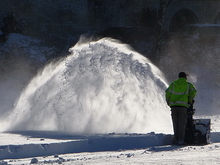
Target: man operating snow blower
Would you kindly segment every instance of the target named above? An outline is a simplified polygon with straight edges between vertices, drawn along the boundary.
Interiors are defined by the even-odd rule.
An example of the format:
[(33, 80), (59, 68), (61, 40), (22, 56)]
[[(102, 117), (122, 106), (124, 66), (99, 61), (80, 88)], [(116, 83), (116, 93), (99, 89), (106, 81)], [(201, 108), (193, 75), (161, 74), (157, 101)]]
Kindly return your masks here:
[(166, 100), (169, 107), (170, 105), (173, 125), (174, 135), (174, 143), (178, 145), (185, 145), (184, 139), (185, 137), (185, 132), (187, 120), (187, 109), (188, 109), (191, 104), (192, 106), (197, 91), (194, 85), (187, 81), (187, 74), (184, 72), (180, 72), (178, 76), (179, 78), (171, 83), (167, 89), (166, 90)]

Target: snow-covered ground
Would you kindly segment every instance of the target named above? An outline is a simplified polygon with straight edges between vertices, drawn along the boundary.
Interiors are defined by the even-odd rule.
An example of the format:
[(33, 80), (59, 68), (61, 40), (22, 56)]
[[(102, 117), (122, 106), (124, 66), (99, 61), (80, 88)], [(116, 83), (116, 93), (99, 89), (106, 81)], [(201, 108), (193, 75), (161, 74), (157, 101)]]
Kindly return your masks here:
[(116, 133), (104, 134), (76, 135), (68, 133), (39, 131), (31, 131), (7, 133), (0, 133), (0, 157), (1, 159), (0, 164), (28, 164), (32, 163), (41, 164), (114, 164), (149, 164), (190, 165), (199, 164), (203, 165), (210, 164), (219, 164), (220, 160), (219, 156), (220, 152), (220, 137), (219, 116), (208, 116), (204, 118), (211, 118), (212, 122), (211, 143), (206, 145), (197, 145), (179, 146), (171, 145), (172, 141), (172, 135), (166, 134), (156, 134), (152, 132), (145, 134), (114, 134)]

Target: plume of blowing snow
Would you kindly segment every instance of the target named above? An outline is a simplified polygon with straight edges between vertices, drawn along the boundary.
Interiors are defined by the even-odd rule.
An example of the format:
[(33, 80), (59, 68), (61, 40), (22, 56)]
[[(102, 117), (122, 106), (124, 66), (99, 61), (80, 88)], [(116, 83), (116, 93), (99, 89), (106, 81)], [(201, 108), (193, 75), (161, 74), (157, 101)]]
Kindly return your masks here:
[(106, 38), (97, 41), (76, 45), (70, 49), (71, 54), (60, 60), (49, 64), (35, 77), (31, 81), (21, 95), (16, 104), (14, 109), (5, 122), (7, 130), (44, 130), (63, 131), (75, 133), (84, 133), (135, 132), (144, 133), (153, 131), (156, 132), (162, 132), (172, 129), (169, 109), (165, 102), (164, 96), (164, 92), (166, 85), (160, 72), (150, 61), (138, 53), (134, 52), (125, 45)]

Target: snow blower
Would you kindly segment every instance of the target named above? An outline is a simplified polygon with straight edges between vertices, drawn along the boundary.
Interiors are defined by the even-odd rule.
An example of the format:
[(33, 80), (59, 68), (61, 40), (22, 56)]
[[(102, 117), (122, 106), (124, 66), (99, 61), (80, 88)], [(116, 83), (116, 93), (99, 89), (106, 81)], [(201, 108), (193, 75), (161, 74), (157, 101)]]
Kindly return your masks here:
[(209, 144), (210, 142), (210, 131), (211, 119), (193, 119), (193, 116), (196, 110), (192, 107), (194, 106), (192, 104), (188, 109), (188, 116), (185, 133), (185, 141), (187, 144), (191, 144), (202, 145)]

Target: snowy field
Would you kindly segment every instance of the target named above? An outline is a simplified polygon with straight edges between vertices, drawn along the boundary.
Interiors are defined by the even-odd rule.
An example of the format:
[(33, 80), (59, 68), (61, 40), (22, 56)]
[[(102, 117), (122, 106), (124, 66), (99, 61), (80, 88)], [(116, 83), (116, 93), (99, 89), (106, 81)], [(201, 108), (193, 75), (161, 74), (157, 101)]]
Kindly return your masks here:
[(168, 134), (159, 134), (155, 133), (141, 134), (117, 134), (113, 133), (107, 134), (78, 135), (56, 132), (43, 132), (31, 131), (12, 133), (0, 133), (0, 151), (1, 165), (6, 164), (53, 164), (118, 164), (122, 165), (127, 164), (146, 164), (193, 165), (198, 164), (203, 165), (210, 164), (219, 164), (220, 160), (219, 156), (220, 152), (220, 137), (219, 116), (212, 116), (212, 122), (211, 143), (206, 145), (197, 145), (179, 146), (171, 145), (172, 141), (172, 135)]

